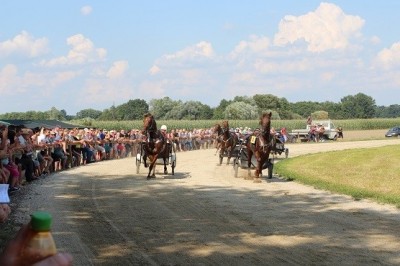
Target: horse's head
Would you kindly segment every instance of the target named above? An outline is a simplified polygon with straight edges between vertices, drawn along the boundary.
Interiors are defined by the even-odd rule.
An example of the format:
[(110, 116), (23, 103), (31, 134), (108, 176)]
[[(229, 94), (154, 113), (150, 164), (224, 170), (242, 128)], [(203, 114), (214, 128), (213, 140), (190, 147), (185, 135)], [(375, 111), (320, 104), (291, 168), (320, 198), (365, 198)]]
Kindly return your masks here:
[(222, 121), (222, 129), (225, 131), (229, 131), (229, 122), (227, 120), (223, 120), (225, 121)]
[(143, 122), (143, 131), (147, 131), (145, 132), (151, 131), (155, 131), (157, 130), (157, 126), (153, 115), (149, 113), (148, 113), (144, 115)]
[(261, 134), (263, 134), (265, 136), (269, 136), (270, 132), (271, 119), (272, 113), (270, 112), (268, 113), (263, 113), (260, 119), (259, 123), (261, 127)]
[(213, 130), (215, 134), (216, 133), (218, 134), (216, 135), (221, 135), (222, 134), (222, 130), (221, 125), (217, 123), (217, 125), (216, 123)]

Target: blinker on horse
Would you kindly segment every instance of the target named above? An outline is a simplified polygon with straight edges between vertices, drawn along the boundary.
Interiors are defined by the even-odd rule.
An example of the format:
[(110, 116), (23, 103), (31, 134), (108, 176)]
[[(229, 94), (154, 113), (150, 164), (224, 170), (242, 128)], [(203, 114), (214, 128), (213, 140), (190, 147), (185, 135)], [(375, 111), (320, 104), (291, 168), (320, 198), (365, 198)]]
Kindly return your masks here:
[[(148, 113), (144, 115), (143, 124), (143, 132), (147, 135), (147, 140), (144, 145), (144, 154), (143, 159), (145, 167), (147, 167), (147, 156), (150, 160), (149, 170), (147, 178), (155, 178), (155, 164), (158, 158), (163, 158), (164, 166), (164, 174), (167, 174), (167, 159), (169, 155), (169, 152), (167, 148), (167, 142), (164, 138), (160, 131), (157, 129), (157, 125), (155, 120), (152, 114)], [(151, 176), (152, 170), (153, 172)]]

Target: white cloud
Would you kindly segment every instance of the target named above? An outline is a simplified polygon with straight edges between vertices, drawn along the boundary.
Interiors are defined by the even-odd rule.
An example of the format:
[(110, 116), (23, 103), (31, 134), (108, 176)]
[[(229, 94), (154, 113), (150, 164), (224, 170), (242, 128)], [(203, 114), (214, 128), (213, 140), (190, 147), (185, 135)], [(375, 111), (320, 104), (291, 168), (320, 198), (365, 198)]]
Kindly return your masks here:
[(377, 36), (373, 36), (370, 38), (370, 42), (375, 45), (382, 43), (381, 42), (380, 38)]
[(104, 60), (108, 52), (103, 48), (95, 48), (93, 43), (90, 39), (86, 38), (81, 34), (77, 34), (72, 36), (67, 39), (67, 44), (72, 47), (66, 56), (63, 56), (48, 60), (43, 60), (40, 65), (52, 67), (50, 66), (69, 65), (77, 65), (84, 64), (90, 62), (96, 62)]
[(150, 68), (149, 72), (151, 75), (155, 75), (161, 71), (161, 69), (156, 65), (154, 65)]
[(116, 61), (108, 71), (106, 75), (108, 78), (113, 79), (123, 77), (129, 66), (127, 61)]
[(42, 38), (36, 39), (28, 33), (26, 31), (22, 31), (19, 35), (15, 36), (13, 39), (2, 42), (0, 42), (0, 57), (2, 57), (14, 54), (18, 55), (22, 55), (30, 57), (36, 57), (44, 54), (48, 52), (48, 46), (47, 48), (48, 41), (46, 38)]
[(18, 70), (16, 66), (11, 64), (9, 64), (0, 69), (0, 90), (1, 94), (10, 94), (14, 92), (13, 88), (18, 84), (18, 80), (17, 73), (18, 75)]
[(92, 7), (88, 5), (84, 6), (83, 6), (80, 11), (81, 11), (81, 14), (86, 16), (87, 15), (91, 14), (92, 10)]
[(205, 58), (210, 58), (214, 56), (214, 51), (212, 47), (211, 43), (203, 41), (201, 42), (200, 42), (195, 45), (188, 47), (173, 54), (165, 55), (164, 57), (168, 60), (172, 60), (181, 59), (186, 60), (184, 59)]
[(231, 51), (230, 57), (233, 59), (236, 58), (242, 54), (255, 53), (259, 54), (263, 54), (267, 52), (269, 47), (270, 47), (270, 42), (269, 38), (265, 37), (261, 37), (254, 35), (253, 35), (249, 37), (249, 40), (245, 40), (240, 42), (239, 43), (234, 49), (232, 53)]
[(393, 44), (390, 48), (386, 48), (379, 52), (377, 56), (375, 61), (376, 61), (377, 66), (382, 66), (386, 68), (396, 67), (400, 66), (400, 42), (398, 42)]
[(360, 30), (364, 24), (364, 20), (358, 16), (346, 15), (341, 8), (333, 4), (327, 3), (321, 3), (319, 7), (313, 12), (297, 17), (289, 15), (284, 17), (279, 24), (279, 31), (274, 38), (274, 44), (278, 46), (283, 46), (294, 43), (301, 40), (306, 42), (308, 51), (313, 52), (322, 52), (333, 49), (343, 49), (348, 48), (350, 39), (352, 38), (361, 36)]

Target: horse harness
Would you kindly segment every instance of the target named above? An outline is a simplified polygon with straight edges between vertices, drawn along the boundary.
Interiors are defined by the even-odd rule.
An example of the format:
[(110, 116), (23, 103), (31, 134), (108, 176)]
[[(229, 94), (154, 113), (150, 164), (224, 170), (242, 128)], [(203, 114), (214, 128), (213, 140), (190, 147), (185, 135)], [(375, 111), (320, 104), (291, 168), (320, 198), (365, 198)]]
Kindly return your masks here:
[(256, 145), (257, 140), (259, 140), (259, 145), (262, 149), (263, 152), (267, 152), (270, 147), (271, 149), (274, 145), (274, 141), (273, 137), (269, 136), (269, 140), (266, 144), (265, 142), (265, 138), (263, 136), (263, 132), (261, 132), (256, 135), (251, 135), (250, 138), (250, 143), (254, 148)]

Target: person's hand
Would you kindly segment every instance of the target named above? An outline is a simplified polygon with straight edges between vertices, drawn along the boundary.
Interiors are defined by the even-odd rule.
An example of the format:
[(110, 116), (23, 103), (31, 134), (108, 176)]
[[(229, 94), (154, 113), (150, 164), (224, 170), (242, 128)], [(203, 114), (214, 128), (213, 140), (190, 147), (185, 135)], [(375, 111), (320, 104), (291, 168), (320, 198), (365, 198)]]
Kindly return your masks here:
[(5, 222), (8, 218), (8, 217), (11, 212), (11, 210), (8, 204), (0, 204), (0, 222)]
[[(17, 234), (15, 238), (11, 240), (5, 248), (0, 256), (0, 265), (8, 265), (13, 266), (20, 265), (24, 265), (23, 257), (21, 255), (23, 249), (32, 236), (29, 228), (29, 224), (22, 227)], [(33, 264), (35, 266), (68, 266), (72, 265), (73, 257), (68, 253), (60, 253), (53, 255)]]

